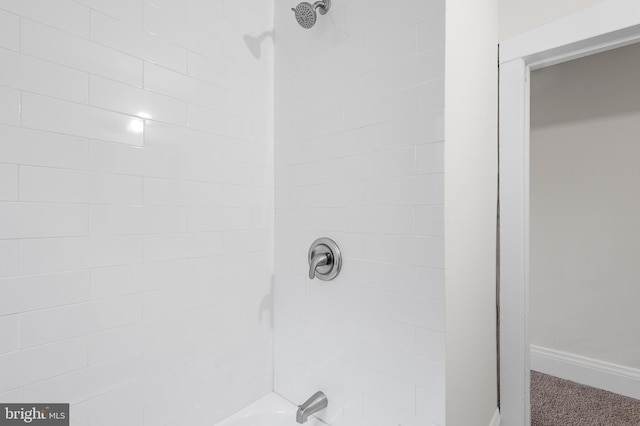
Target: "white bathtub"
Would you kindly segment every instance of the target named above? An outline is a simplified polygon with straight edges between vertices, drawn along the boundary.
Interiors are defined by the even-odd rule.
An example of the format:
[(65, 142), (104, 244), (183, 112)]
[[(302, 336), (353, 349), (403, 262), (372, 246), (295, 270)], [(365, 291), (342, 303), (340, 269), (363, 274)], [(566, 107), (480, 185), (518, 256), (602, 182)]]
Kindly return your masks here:
[[(235, 414), (216, 424), (213, 426), (299, 426), (295, 419), (296, 415), (297, 407), (285, 399), (274, 393), (270, 393), (264, 397)], [(327, 424), (319, 420), (314, 417), (310, 416), (304, 426), (327, 426)]]

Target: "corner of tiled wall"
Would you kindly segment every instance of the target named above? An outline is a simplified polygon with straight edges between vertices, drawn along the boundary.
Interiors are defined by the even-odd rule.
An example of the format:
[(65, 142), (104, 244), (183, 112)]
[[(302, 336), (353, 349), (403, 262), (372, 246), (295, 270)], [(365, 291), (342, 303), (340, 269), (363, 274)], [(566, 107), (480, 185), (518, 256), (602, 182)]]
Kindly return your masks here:
[[(46, 399), (72, 403), (73, 425), (196, 425), (213, 423), (272, 389), (275, 356), (275, 390), (297, 403), (322, 388), (332, 403), (323, 417), (333, 426), (444, 425), (443, 118), (444, 0), (404, 0), (390, 6), (358, 0), (334, 0), (333, 7), (310, 31), (297, 27), (288, 3), (260, 0), (33, 0), (0, 2), (0, 266), (0, 332), (7, 337), (0, 342), (0, 400), (7, 402)], [(341, 276), (329, 284), (306, 279), (308, 245), (319, 236), (331, 236), (341, 245), (346, 259)], [(275, 250), (275, 301), (270, 301)], [(274, 303), (275, 349), (270, 343)]]
[[(298, 405), (317, 390), (324, 390), (331, 404), (320, 416), (332, 426), (444, 425), (444, 219), (443, 215), (444, 15), (445, 0), (403, 0), (392, 4), (359, 0), (334, 0), (330, 13), (319, 17), (316, 26), (309, 30), (299, 27), (290, 11), (295, 1), (275, 3), (276, 38), (276, 277), (275, 300), (275, 390)], [(312, 241), (323, 236), (333, 238), (342, 248), (345, 262), (340, 276), (332, 282), (307, 279), (307, 251)]]
[(0, 402), (70, 402), (72, 425), (210, 425), (273, 389), (271, 297), (274, 239), (273, 131), (273, 1), (257, 0), (8, 0), (0, 2), (0, 295)]

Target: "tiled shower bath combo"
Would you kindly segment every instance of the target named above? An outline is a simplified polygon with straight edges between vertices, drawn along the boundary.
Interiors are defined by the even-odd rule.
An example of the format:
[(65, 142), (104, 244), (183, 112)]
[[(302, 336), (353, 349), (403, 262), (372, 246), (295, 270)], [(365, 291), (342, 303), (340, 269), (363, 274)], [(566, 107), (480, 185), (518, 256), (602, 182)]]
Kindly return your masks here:
[[(240, 425), (227, 416), (266, 415), (280, 421), (332, 426), (445, 425), (444, 156), (444, 0), (405, 0), (389, 8), (361, 0), (335, 0), (308, 4), (279, 0), (1, 0), (0, 5), (0, 338), (0, 403), (69, 403), (71, 426), (159, 426)], [(339, 273), (330, 282), (320, 279), (338, 258), (325, 251), (310, 252), (310, 245), (320, 237), (335, 241), (342, 255)], [(259, 400), (257, 412), (240, 411)], [(327, 400), (309, 398), (320, 390)]]

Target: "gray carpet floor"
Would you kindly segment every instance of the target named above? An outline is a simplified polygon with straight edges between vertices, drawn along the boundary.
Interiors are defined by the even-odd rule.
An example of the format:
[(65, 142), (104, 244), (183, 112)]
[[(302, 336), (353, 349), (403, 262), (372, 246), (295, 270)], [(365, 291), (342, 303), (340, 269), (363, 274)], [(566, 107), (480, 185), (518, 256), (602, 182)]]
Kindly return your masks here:
[(531, 370), (531, 426), (640, 426), (640, 401), (616, 394), (537, 372)]

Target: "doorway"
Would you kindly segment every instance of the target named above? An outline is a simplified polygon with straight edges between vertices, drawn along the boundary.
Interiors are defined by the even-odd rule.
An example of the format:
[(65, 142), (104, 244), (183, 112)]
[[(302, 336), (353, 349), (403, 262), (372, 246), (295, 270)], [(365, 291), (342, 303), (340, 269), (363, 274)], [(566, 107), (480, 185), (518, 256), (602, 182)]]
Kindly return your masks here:
[(632, 44), (640, 40), (640, 3), (625, 0), (613, 0), (597, 4), (584, 10), (503, 42), (500, 47), (500, 278), (500, 407), (503, 426), (530, 426), (530, 352), (529, 348), (530, 240), (530, 77), (531, 71)]
[(532, 376), (531, 397), (532, 425), (564, 426), (593, 424), (606, 425), (640, 424), (640, 401), (631, 400), (640, 395), (640, 331), (640, 311), (636, 308), (640, 295), (637, 262), (640, 257), (640, 193), (637, 189), (640, 179), (640, 44), (635, 44), (544, 68), (531, 72), (530, 89), (531, 115), (530, 130), (530, 353)]

